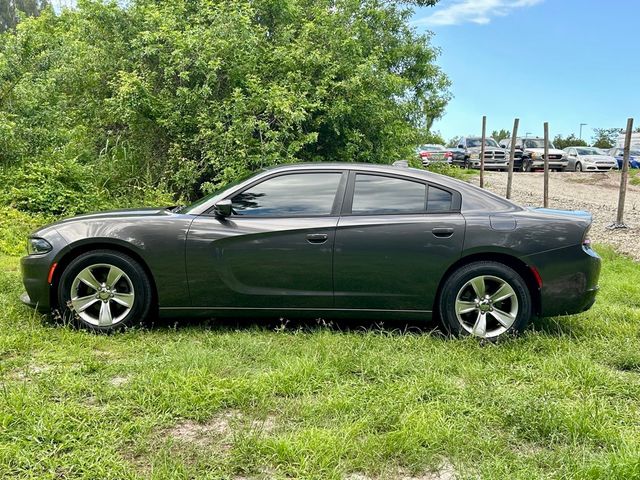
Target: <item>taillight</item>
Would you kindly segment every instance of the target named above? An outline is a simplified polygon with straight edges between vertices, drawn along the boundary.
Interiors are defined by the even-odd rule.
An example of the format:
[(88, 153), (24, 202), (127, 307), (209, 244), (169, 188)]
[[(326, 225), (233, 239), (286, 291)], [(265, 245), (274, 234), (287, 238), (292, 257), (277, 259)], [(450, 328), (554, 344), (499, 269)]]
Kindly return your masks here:
[(583, 237), (582, 244), (584, 246), (588, 248), (590, 248), (592, 243), (591, 238), (590, 240), (589, 233), (590, 227), (588, 227), (585, 232)]

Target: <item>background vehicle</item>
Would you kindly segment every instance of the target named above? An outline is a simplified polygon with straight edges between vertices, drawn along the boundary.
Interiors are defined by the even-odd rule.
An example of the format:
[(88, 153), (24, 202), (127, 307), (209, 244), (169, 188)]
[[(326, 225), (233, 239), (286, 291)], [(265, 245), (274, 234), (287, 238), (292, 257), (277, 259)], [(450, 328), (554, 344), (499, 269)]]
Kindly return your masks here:
[(23, 302), (41, 309), (57, 308), (81, 326), (96, 330), (113, 330), (141, 320), (153, 309), (166, 316), (262, 316), (399, 318), (429, 320), (436, 311), (452, 333), (490, 338), (523, 330), (533, 314), (547, 316), (576, 313), (589, 308), (594, 303), (601, 261), (585, 237), (591, 224), (590, 214), (523, 208), (470, 184), (422, 170), (363, 164), (315, 164), (282, 166), (270, 169), (181, 209), (149, 209), (108, 212), (67, 219), (36, 231), (28, 240), (29, 254), (21, 260), (25, 289)]
[[(464, 168), (480, 168), (480, 157), (482, 137), (461, 137), (457, 143), (457, 148), (453, 150), (452, 164), (453, 163)], [(497, 142), (492, 138), (485, 138), (484, 166), (486, 170), (497, 170), (502, 171), (507, 169), (509, 159), (508, 152), (498, 146)]]
[[(609, 152), (610, 156), (615, 157), (619, 169), (622, 169), (623, 162), (624, 156), (624, 148), (618, 147), (612, 148)], [(629, 159), (629, 168), (640, 168), (640, 149), (631, 149)]]
[(442, 145), (434, 144), (426, 144), (418, 147), (417, 149), (417, 153), (424, 166), (428, 166), (432, 162), (442, 162), (451, 163), (453, 155), (450, 149), (448, 149)]
[[(522, 157), (522, 171), (528, 171), (544, 168), (544, 139), (536, 137), (526, 137), (528, 138), (517, 137), (515, 146), (516, 152), (519, 152)], [(549, 142), (549, 166), (550, 170), (563, 171), (567, 168), (567, 156), (565, 152), (555, 148), (553, 144)], [(510, 149), (512, 139), (508, 138), (501, 141), (501, 146), (506, 149)]]
[(599, 149), (592, 147), (586, 147), (578, 146), (576, 147), (568, 147), (563, 150), (567, 153), (568, 161), (568, 165), (567, 170), (572, 171), (606, 171), (617, 168), (617, 163), (615, 158), (609, 155), (603, 154)]

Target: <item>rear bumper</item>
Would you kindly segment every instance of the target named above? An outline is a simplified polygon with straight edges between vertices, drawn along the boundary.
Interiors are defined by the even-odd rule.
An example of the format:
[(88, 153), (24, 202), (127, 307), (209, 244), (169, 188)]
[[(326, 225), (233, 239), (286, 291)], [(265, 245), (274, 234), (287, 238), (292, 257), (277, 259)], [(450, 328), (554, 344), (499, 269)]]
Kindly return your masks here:
[(528, 262), (538, 270), (543, 282), (540, 298), (540, 315), (546, 317), (551, 316), (576, 314), (589, 309), (595, 302), (599, 288), (598, 284), (601, 266), (601, 260), (595, 251), (590, 248), (579, 246), (574, 246), (534, 255), (527, 258)]

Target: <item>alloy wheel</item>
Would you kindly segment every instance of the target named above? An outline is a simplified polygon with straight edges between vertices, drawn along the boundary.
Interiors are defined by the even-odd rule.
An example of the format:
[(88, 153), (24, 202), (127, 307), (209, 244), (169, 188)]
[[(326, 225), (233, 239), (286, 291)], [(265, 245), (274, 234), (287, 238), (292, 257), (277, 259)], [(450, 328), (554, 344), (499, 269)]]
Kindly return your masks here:
[(135, 299), (135, 294), (132, 281), (123, 270), (111, 264), (100, 263), (86, 267), (77, 274), (72, 282), (70, 294), (70, 302), (73, 309), (82, 320), (94, 326), (112, 326), (123, 320), (129, 313), (133, 307)]
[(515, 322), (518, 314), (519, 308), (516, 292), (510, 284), (501, 278), (490, 275), (481, 275), (473, 278), (464, 284), (457, 294), (455, 304), (455, 313), (460, 324), (468, 333), (481, 338), (491, 338), (499, 336), (510, 328)]

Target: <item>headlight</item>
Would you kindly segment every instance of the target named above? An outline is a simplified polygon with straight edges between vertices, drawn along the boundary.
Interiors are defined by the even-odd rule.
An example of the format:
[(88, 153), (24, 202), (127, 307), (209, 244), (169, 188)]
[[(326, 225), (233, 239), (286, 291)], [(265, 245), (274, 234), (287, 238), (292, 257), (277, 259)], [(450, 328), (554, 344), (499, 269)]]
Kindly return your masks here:
[(29, 255), (35, 255), (48, 253), (53, 249), (50, 243), (44, 239), (35, 237), (27, 239), (27, 251)]

